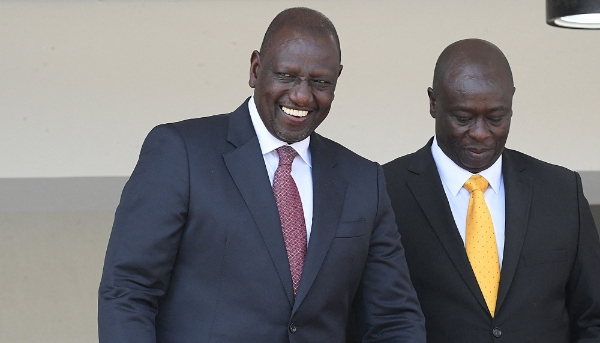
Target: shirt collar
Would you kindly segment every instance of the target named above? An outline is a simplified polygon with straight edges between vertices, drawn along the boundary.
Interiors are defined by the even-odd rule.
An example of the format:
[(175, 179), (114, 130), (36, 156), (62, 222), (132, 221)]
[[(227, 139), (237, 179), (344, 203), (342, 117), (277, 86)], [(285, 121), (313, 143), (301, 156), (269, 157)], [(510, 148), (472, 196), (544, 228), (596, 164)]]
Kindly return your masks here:
[[(254, 101), (253, 95), (248, 102), (248, 106), (253, 126), (257, 135), (261, 149), (263, 155), (267, 154), (282, 146), (287, 145), (287, 143), (278, 139), (269, 132), (261, 119)], [(303, 159), (305, 163), (311, 167), (311, 156), (309, 150), (310, 136), (303, 140), (290, 144), (289, 145), (295, 149), (299, 156)]]
[[(431, 147), (431, 151), (441, 178), (453, 195), (456, 196), (465, 183), (473, 174), (470, 172), (460, 167), (449, 158), (441, 149), (438, 144), (435, 136)], [(499, 194), (502, 181), (502, 154), (493, 165), (477, 174), (484, 177), (489, 183), (489, 185), (496, 194)]]

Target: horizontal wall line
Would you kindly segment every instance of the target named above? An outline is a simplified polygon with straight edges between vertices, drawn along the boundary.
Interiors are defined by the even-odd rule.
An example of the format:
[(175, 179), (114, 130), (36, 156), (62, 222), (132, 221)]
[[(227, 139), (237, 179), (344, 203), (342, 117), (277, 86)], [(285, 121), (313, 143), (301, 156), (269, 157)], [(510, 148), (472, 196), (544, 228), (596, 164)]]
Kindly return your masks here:
[[(0, 212), (31, 211), (114, 211), (118, 204), (121, 192), (129, 177), (67, 177), (65, 178), (0, 178)], [(584, 187), (584, 192), (590, 204), (595, 205), (600, 205), (600, 171), (586, 171), (580, 173)]]
[(0, 178), (0, 212), (35, 211), (100, 211), (115, 210), (118, 204), (121, 192), (129, 177), (69, 177), (67, 178)]

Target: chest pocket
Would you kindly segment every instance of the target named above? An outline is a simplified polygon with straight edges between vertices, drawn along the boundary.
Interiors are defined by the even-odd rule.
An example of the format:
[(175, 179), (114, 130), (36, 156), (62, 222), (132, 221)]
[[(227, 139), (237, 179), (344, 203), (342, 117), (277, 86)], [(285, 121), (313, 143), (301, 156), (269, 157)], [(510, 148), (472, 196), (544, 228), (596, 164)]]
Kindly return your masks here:
[(545, 263), (562, 262), (566, 261), (566, 252), (563, 248), (559, 250), (546, 251), (540, 252), (532, 253), (524, 255), (523, 259), (525, 266), (532, 266)]
[(366, 219), (360, 219), (356, 221), (344, 221), (339, 224), (335, 237), (338, 238), (346, 238), (361, 237), (366, 234)]

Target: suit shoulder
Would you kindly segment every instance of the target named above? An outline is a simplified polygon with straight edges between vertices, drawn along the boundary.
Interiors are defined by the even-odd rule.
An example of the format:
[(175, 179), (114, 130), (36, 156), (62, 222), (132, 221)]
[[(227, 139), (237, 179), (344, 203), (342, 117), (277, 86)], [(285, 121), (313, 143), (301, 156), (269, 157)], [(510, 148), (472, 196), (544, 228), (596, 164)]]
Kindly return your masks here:
[(188, 119), (163, 125), (170, 125), (179, 131), (182, 135), (186, 136), (189, 134), (197, 135), (199, 134), (204, 135), (222, 131), (226, 131), (228, 127), (229, 117), (230, 114), (218, 114), (204, 117)]
[(173, 147), (178, 147), (190, 153), (197, 154), (218, 154), (225, 150), (227, 145), (227, 136), (229, 124), (229, 114), (221, 114), (205, 117), (189, 119), (176, 122), (160, 124), (154, 127), (147, 136), (144, 142), (145, 148), (156, 147), (169, 143)]
[(346, 164), (362, 166), (371, 166), (376, 163), (356, 153), (342, 145), (330, 139), (317, 134), (313, 137), (318, 141), (318, 144), (323, 144), (335, 157), (337, 162), (342, 164)]
[(388, 162), (383, 165), (384, 170), (387, 169), (396, 169), (400, 168), (405, 169), (410, 165), (411, 161), (415, 154), (415, 152), (399, 157), (398, 157)]
[(173, 137), (177, 136), (185, 142), (189, 143), (196, 142), (202, 142), (222, 140), (227, 136), (230, 114), (219, 114), (205, 117), (195, 118), (175, 122), (159, 124), (152, 129), (147, 138), (167, 135)]
[[(510, 168), (530, 177), (533, 181), (535, 185), (541, 189), (551, 189), (557, 194), (567, 194), (581, 186), (577, 173), (564, 167), (546, 162), (517, 151), (507, 149), (503, 155), (503, 166), (506, 162), (506, 168)], [(506, 170), (504, 166), (502, 170)]]
[(382, 166), (387, 187), (389, 193), (395, 196), (397, 191), (402, 187), (409, 175), (409, 167), (413, 162), (416, 152), (412, 153), (398, 157)]
[(509, 149), (505, 149), (503, 156), (505, 163), (508, 163), (520, 165), (527, 170), (527, 172), (540, 178), (547, 178), (551, 179), (556, 178), (574, 178), (574, 171), (562, 166), (549, 163), (515, 150)]

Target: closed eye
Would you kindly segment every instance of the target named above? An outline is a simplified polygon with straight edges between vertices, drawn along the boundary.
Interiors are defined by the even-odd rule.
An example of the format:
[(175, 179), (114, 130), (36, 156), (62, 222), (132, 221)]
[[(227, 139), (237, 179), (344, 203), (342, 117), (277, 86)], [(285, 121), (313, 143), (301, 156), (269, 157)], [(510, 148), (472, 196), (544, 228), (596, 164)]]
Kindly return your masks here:
[(466, 117), (454, 116), (455, 119), (461, 124), (465, 124), (469, 123), (471, 119), (470, 117)]
[(496, 113), (487, 117), (487, 119), (490, 123), (494, 124), (498, 124), (502, 123), (505, 119), (510, 118), (510, 112), (508, 113)]
[(334, 83), (325, 79), (315, 79), (314, 78), (313, 83), (317, 89), (322, 90), (331, 90), (333, 86), (334, 88)]

